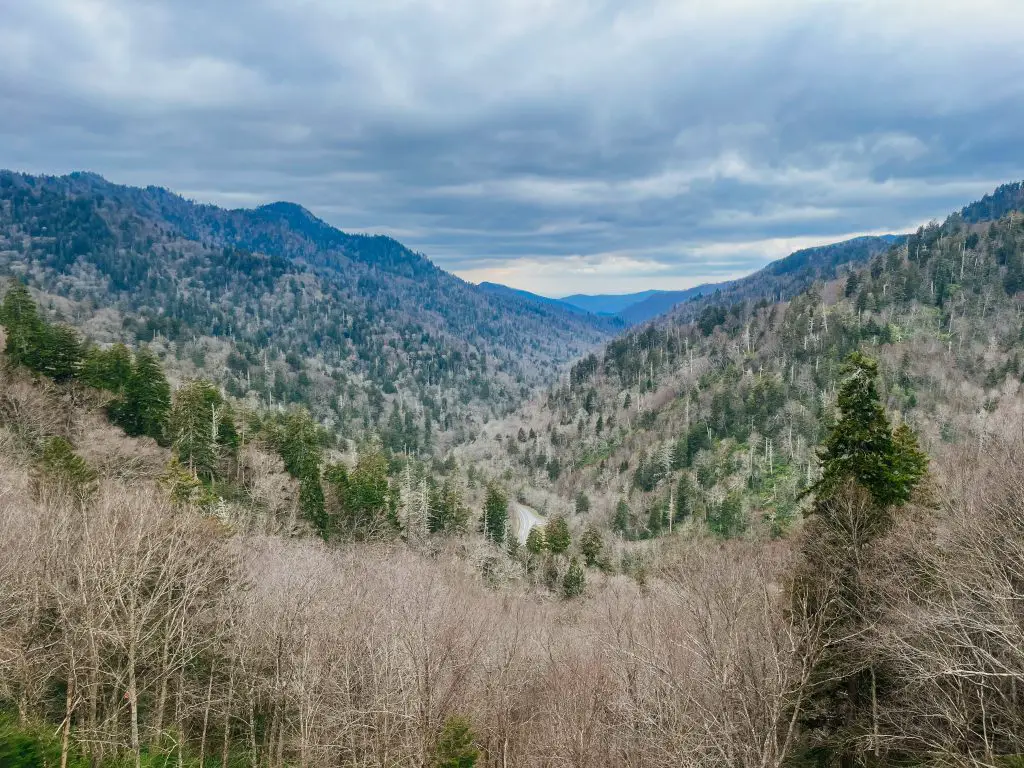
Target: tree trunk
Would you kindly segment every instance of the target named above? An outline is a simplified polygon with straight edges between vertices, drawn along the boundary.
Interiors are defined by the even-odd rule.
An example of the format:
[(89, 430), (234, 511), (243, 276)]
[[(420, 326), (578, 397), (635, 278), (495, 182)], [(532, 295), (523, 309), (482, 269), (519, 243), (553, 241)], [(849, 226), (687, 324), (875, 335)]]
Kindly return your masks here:
[(229, 756), (231, 725), (231, 709), (233, 701), (234, 675), (234, 662), (232, 659), (232, 666), (229, 674), (228, 691), (224, 713), (224, 730), (222, 748), (222, 768), (227, 768)]
[(250, 752), (250, 768), (258, 768), (258, 756), (256, 736), (255, 711), (255, 692), (250, 686), (249, 697), (249, 730)]
[(179, 768), (183, 767), (183, 745), (185, 740), (184, 719), (184, 664), (180, 664), (176, 697), (175, 714), (177, 731), (178, 731), (177, 743), (178, 763)]
[(204, 710), (203, 723), (201, 735), (200, 745), (199, 766), (205, 765), (205, 755), (207, 735), (212, 696), (215, 666), (211, 665), (211, 668), (209, 677), (207, 695)]
[[(141, 768), (141, 751), (139, 733), (135, 660), (136, 650), (134, 640), (129, 643), (128, 664), (128, 694), (130, 713), (130, 722), (131, 728), (130, 732), (131, 746), (134, 756), (135, 768)], [(132, 626), (130, 630), (134, 634)]]
[(170, 630), (165, 635), (162, 652), (160, 673), (162, 677), (158, 701), (154, 718), (154, 732), (150, 743), (154, 746), (158, 746), (162, 737), (162, 732), (168, 693), (169, 673), (167, 668), (168, 663), (170, 640)]
[(61, 749), (60, 768), (67, 768), (70, 739), (71, 726), (74, 708), (74, 678), (73, 673), (68, 676), (66, 695), (65, 718), (62, 731)]
[[(98, 677), (99, 673), (99, 654), (94, 631), (90, 630), (89, 635), (90, 657), (89, 682), (89, 692), (90, 698), (88, 720), (88, 727), (89, 733), (94, 739), (98, 726), (98, 710), (100, 690)], [(89, 748), (92, 768), (98, 768), (102, 757), (102, 747), (97, 748), (95, 744)]]

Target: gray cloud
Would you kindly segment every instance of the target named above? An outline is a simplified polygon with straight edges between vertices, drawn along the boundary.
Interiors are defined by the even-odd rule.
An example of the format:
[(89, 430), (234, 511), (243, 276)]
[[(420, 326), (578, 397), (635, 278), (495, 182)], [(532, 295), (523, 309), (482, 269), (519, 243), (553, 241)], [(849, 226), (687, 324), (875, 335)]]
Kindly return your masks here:
[(371, 4), (320, 0), (65, 0), (7, 5), (0, 31), (0, 165), (36, 172), (94, 170), (123, 183), (164, 185), (190, 196), (232, 206), (294, 199), (345, 230), (389, 232), (468, 279), (495, 279), (549, 293), (683, 286), (748, 272), (794, 248), (860, 233), (902, 230), (951, 210), (1002, 182), (1023, 176), (1024, 57), (1019, 56), (1024, 7), (1018, 0), (974, 0), (968, 12), (958, 0), (639, 0), (377, 0)]

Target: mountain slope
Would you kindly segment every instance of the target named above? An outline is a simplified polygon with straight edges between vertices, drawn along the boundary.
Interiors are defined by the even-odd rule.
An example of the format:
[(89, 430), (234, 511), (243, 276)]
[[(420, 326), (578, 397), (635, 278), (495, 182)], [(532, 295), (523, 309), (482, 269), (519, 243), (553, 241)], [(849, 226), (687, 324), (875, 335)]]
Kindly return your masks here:
[(490, 294), (501, 296), (507, 296), (535, 303), (547, 307), (554, 307), (560, 310), (574, 314), (588, 317), (590, 323), (600, 328), (607, 328), (611, 330), (620, 330), (624, 325), (614, 317), (603, 315), (596, 315), (586, 310), (562, 300), (542, 296), (525, 290), (512, 288), (504, 285), (485, 281), (478, 284), (478, 288)]
[(561, 366), (611, 334), (608, 322), (510, 295), (493, 295), (454, 277), (389, 237), (345, 234), (290, 202), (236, 210), (194, 204), (161, 188), (132, 188), (112, 184), (93, 174), (41, 178), (0, 172), (0, 274), (20, 275), (46, 294), (53, 313), (101, 339), (152, 342), (183, 376), (200, 373), (218, 381), (232, 394), (267, 404), (306, 403), (327, 423), (351, 434), (391, 419), (407, 425), (409, 448), (423, 447), (432, 430), (461, 432), (520, 403), (538, 386), (554, 378)]
[(905, 239), (906, 235), (884, 235), (880, 236), (863, 236), (836, 243), (799, 250), (766, 266), (759, 271), (730, 283), (708, 286), (690, 301), (677, 305), (672, 311), (681, 318), (693, 319), (710, 306), (750, 300), (781, 301), (796, 295), (809, 287), (816, 281), (825, 281), (835, 278), (843, 268), (854, 268)]
[(658, 291), (638, 302), (627, 307), (616, 315), (629, 324), (634, 325), (645, 322), (670, 311), (679, 304), (699, 296), (708, 294), (726, 287), (732, 284), (727, 282), (718, 284), (704, 284), (688, 289), (677, 291)]
[[(959, 213), (904, 238), (863, 239), (798, 253), (725, 291), (690, 302), (659, 321), (631, 330), (575, 365), (566, 381), (541, 402), (487, 431), (480, 444), (492, 452), (494, 471), (513, 475), (524, 496), (563, 509), (582, 494), (592, 520), (629, 538), (648, 538), (694, 519), (722, 535), (736, 535), (753, 526), (779, 532), (796, 517), (802, 492), (818, 477), (815, 451), (832, 417), (842, 362), (851, 350), (862, 349), (880, 361), (882, 390), (889, 411), (912, 425), (932, 457), (957, 456), (1019, 426), (1024, 408), (1018, 391), (1024, 378), (1024, 326), (1020, 310), (1024, 286), (1024, 219), (1011, 208), (1003, 218), (967, 223)], [(768, 302), (758, 281), (791, 296), (786, 301)]]
[(648, 290), (630, 294), (604, 294), (598, 295), (574, 294), (557, 300), (595, 314), (615, 315), (628, 308), (659, 292), (656, 290)]
[[(864, 236), (833, 244), (800, 250), (772, 263), (755, 273), (739, 280), (702, 285), (679, 291), (651, 290), (627, 295), (576, 295), (565, 297), (562, 301), (595, 313), (617, 316), (630, 325), (639, 324), (675, 310), (691, 315), (714, 301), (736, 301), (753, 296), (777, 300), (793, 295), (818, 279), (832, 279), (841, 265), (862, 262), (901, 239), (898, 235)], [(684, 307), (678, 305), (704, 298), (703, 302)], [(1012, 193), (1008, 191), (998, 199), (1012, 198)], [(994, 202), (993, 206), (1007, 203)]]

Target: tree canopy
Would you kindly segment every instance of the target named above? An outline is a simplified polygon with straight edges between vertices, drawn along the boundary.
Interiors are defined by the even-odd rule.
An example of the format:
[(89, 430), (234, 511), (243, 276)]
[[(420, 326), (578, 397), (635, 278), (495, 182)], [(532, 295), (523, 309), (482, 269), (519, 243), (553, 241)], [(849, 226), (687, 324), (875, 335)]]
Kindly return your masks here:
[(848, 356), (843, 371), (845, 377), (838, 396), (839, 419), (828, 435), (819, 453), (823, 476), (812, 488), (820, 502), (836, 493), (846, 481), (852, 480), (865, 488), (878, 505), (901, 505), (908, 501), (914, 489), (927, 472), (927, 457), (921, 452), (911, 429), (904, 423), (894, 433), (883, 408), (877, 386), (878, 365), (876, 361), (857, 350)]

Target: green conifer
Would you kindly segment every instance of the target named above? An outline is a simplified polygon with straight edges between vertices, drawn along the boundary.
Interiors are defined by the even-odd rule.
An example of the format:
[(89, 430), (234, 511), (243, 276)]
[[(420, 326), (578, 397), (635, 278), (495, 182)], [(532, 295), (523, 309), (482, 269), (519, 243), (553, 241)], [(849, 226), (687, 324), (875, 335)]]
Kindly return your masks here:
[(508, 520), (508, 502), (506, 494), (498, 486), (491, 484), (488, 488), (484, 506), (484, 532), (487, 538), (496, 543), (500, 544), (504, 542), (507, 530)]
[(437, 768), (474, 768), (479, 756), (479, 751), (474, 744), (475, 737), (471, 729), (468, 719), (457, 716), (450, 716), (446, 722), (438, 738), (433, 765)]
[(583, 556), (588, 567), (594, 567), (597, 563), (603, 548), (603, 540), (600, 533), (596, 527), (592, 525), (586, 529), (580, 541), (580, 551)]
[(927, 459), (919, 450), (912, 432), (904, 424), (896, 440), (883, 408), (876, 384), (878, 369), (877, 362), (859, 352), (854, 352), (848, 357), (843, 370), (846, 378), (841, 386), (837, 401), (840, 417), (819, 452), (823, 476), (812, 488), (820, 502), (833, 495), (849, 480), (853, 480), (867, 490), (878, 505), (904, 504), (927, 471)]
[(548, 522), (545, 533), (545, 537), (549, 551), (556, 555), (564, 554), (568, 550), (571, 545), (571, 536), (566, 519), (562, 516), (556, 516)]
[(124, 402), (116, 421), (131, 436), (147, 435), (161, 442), (165, 439), (167, 422), (170, 411), (170, 386), (155, 355), (145, 347), (137, 351), (134, 367), (124, 389)]
[(210, 382), (201, 379), (186, 383), (175, 394), (170, 419), (170, 429), (174, 447), (179, 460), (195, 475), (211, 478), (215, 475), (218, 463), (216, 409), (221, 406), (221, 395)]
[(579, 596), (584, 592), (585, 586), (585, 571), (575, 556), (570, 559), (569, 565), (563, 580), (563, 594), (568, 600)]
[(534, 525), (529, 531), (526, 540), (526, 547), (529, 553), (534, 556), (539, 556), (546, 548), (546, 544), (543, 529), (540, 525)]
[(85, 353), (80, 373), (81, 380), (90, 386), (117, 394), (122, 394), (132, 374), (132, 356), (130, 351), (124, 344), (118, 343), (107, 349), (101, 349), (97, 347), (91, 347)]
[(6, 340), (5, 353), (12, 362), (30, 367), (36, 357), (38, 340), (43, 327), (34, 300), (23, 282), (16, 280), (9, 286), (0, 309), (0, 323), (6, 328)]
[(45, 443), (41, 454), (37, 462), (34, 482), (37, 492), (41, 492), (43, 488), (53, 488), (84, 501), (96, 491), (98, 475), (74, 449), (71, 443), (63, 437), (51, 437)]

